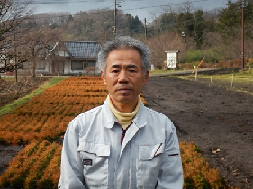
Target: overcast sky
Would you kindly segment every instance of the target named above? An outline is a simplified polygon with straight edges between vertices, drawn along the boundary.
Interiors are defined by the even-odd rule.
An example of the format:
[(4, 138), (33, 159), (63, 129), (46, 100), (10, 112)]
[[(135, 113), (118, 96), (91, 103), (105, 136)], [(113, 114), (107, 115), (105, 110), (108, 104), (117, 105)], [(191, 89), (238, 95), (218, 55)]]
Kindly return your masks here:
[[(99, 9), (108, 8), (114, 9), (114, 0), (33, 0), (34, 4), (37, 8), (37, 11), (34, 13), (41, 13), (64, 12), (68, 12), (74, 14), (81, 11), (88, 11), (94, 9)], [(117, 8), (121, 9), (124, 14), (129, 13), (133, 16), (138, 15), (139, 19), (143, 22), (146, 17), (147, 22), (151, 22), (155, 16), (159, 16), (162, 12), (164, 5), (169, 5), (176, 10), (180, 6), (182, 6), (184, 2), (187, 2), (187, 0), (176, 0), (178, 1), (172, 0), (126, 0), (122, 1), (118, 0), (116, 2), (122, 6)], [(188, 2), (192, 2), (193, 8), (200, 8), (204, 10), (211, 10), (217, 8), (225, 7), (228, 1), (229, 0), (188, 0)], [(236, 0), (232, 0), (233, 3)]]

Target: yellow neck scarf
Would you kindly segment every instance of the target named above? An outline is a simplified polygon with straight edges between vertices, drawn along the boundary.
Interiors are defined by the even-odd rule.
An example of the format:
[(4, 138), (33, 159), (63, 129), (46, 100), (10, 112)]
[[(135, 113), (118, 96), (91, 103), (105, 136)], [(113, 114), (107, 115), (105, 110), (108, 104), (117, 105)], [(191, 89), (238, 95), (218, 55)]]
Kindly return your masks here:
[(109, 95), (108, 95), (106, 100), (111, 110), (115, 116), (117, 118), (123, 129), (123, 130), (127, 130), (125, 129), (131, 124), (132, 120), (139, 110), (140, 106), (140, 96), (139, 99), (138, 104), (136, 106), (135, 110), (133, 112), (129, 113), (123, 113), (118, 111), (114, 106), (111, 100)]

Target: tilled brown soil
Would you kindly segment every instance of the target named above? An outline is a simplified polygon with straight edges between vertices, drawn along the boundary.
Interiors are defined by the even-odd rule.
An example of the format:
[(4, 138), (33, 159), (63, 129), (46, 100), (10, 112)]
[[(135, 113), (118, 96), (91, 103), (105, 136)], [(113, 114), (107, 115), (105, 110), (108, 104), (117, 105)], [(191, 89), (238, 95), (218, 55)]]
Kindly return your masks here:
[(244, 189), (253, 189), (253, 95), (231, 91), (224, 88), (202, 83), (180, 79), (173, 77), (151, 77), (142, 91), (149, 107), (165, 114), (174, 122), (177, 128), (177, 133), (180, 141), (194, 142), (203, 152), (203, 156), (207, 159), (211, 166), (217, 168), (222, 176), (227, 180), (227, 184)]

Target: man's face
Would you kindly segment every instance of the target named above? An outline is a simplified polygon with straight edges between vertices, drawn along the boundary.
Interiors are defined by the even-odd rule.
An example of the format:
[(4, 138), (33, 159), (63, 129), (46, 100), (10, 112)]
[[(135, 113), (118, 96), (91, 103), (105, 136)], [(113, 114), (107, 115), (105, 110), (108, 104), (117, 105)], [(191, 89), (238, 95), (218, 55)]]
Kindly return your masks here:
[(106, 68), (105, 73), (101, 72), (102, 77), (109, 93), (111, 97), (112, 103), (123, 104), (136, 104), (138, 101), (139, 95), (141, 91), (142, 86), (145, 85), (149, 76), (149, 71), (147, 71), (144, 79), (141, 64), (141, 57), (139, 51), (130, 49), (123, 49), (121, 50), (114, 50), (110, 52), (106, 60)]

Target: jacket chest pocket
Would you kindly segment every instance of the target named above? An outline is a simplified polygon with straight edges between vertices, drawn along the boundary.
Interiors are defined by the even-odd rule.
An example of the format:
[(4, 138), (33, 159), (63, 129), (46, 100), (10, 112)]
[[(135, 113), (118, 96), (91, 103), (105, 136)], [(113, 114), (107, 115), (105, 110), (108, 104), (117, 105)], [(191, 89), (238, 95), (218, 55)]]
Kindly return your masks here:
[(137, 184), (138, 188), (155, 188), (156, 184), (157, 184), (158, 176), (160, 168), (162, 161), (162, 155), (164, 152), (165, 145), (163, 143), (159, 143), (155, 145), (145, 146), (139, 146), (139, 157), (137, 163), (138, 163), (137, 168)]
[(77, 150), (80, 154), (83, 164), (83, 173), (85, 178), (85, 182), (87, 186), (92, 186), (91, 188), (95, 187), (95, 185), (97, 189), (103, 186), (108, 186), (108, 158), (110, 154), (110, 145), (95, 143), (90, 142), (86, 142), (81, 144), (80, 145)]

